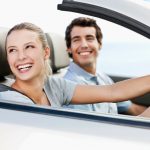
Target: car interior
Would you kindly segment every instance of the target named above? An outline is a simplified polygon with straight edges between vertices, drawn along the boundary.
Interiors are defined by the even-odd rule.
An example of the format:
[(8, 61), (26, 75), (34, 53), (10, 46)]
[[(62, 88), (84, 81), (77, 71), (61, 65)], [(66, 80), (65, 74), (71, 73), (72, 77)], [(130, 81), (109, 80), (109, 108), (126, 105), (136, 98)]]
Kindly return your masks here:
[[(45, 33), (49, 46), (51, 50), (51, 54), (50, 59), (51, 66), (53, 73), (54, 76), (63, 76), (65, 73), (70, 61), (70, 59), (66, 50), (65, 40), (64, 37), (58, 34), (54, 33), (47, 33), (49, 32)], [(8, 31), (8, 28), (0, 27), (0, 83), (1, 83), (8, 86), (12, 84), (14, 80), (14, 78), (11, 72), (7, 62), (5, 47), (5, 41), (6, 35)], [(150, 94), (146, 94), (146, 95), (136, 98), (137, 99), (132, 101), (135, 102), (135, 103), (143, 105), (148, 106), (150, 105), (149, 98), (150, 100)], [(112, 76), (112, 79), (116, 82), (126, 79), (128, 78), (122, 77)]]

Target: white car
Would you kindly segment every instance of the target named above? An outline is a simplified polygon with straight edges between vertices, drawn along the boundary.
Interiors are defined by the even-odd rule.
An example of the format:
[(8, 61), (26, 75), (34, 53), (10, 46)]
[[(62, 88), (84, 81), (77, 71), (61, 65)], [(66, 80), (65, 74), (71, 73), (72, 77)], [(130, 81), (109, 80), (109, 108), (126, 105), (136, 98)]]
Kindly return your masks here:
[[(38, 150), (61, 149), (70, 150), (84, 149), (88, 150), (95, 149), (106, 149), (104, 150), (113, 149), (117, 150), (124, 149), (149, 150), (150, 146), (150, 119), (145, 117), (121, 115), (105, 114), (100, 113), (79, 111), (63, 108), (62, 109), (36, 105), (32, 105), (7, 101), (0, 99), (0, 150)], [(148, 61), (150, 61), (150, 56), (148, 51), (150, 47), (150, 17), (149, 19), (150, 9), (149, 2), (126, 0), (64, 0), (58, 4), (58, 8), (60, 15), (64, 10), (64, 17), (66, 17), (70, 14), (75, 13), (79, 16), (84, 14), (95, 18), (101, 25), (104, 36), (103, 46), (98, 67), (102, 68), (104, 72), (110, 75), (116, 81), (149, 73)], [(67, 54), (63, 37), (60, 35), (48, 31), (46, 34), (49, 44), (52, 50), (52, 65), (55, 75), (60, 75), (65, 71), (69, 63), (69, 58)], [(5, 40), (5, 36), (9, 28), (0, 27), (0, 77), (1, 81), (0, 90), (3, 90), (3, 84), (8, 84), (14, 79), (11, 79), (10, 71), (6, 62), (5, 50), (4, 46)], [(137, 101), (138, 103), (149, 106), (150, 104), (150, 99), (148, 94)], [(147, 63), (142, 65), (147, 66), (147, 72), (142, 72), (141, 67), (142, 59), (145, 63), (145, 58)], [(139, 73), (132, 71), (137, 69), (136, 68), (140, 69)], [(124, 69), (127, 64), (129, 70)], [(142, 53), (146, 53), (146, 58), (144, 56)], [(141, 56), (141, 60), (137, 59)], [(61, 56), (62, 59), (57, 59)], [(110, 66), (115, 67), (110, 69)]]

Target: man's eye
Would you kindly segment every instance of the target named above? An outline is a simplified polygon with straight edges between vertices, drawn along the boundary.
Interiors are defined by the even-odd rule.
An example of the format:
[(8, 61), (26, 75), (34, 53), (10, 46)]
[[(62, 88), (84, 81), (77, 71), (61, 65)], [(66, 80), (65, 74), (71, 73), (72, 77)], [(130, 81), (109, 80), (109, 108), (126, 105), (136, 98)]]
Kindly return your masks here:
[(72, 42), (78, 42), (80, 40), (78, 39), (73, 39)]
[(93, 37), (89, 37), (89, 38), (86, 39), (90, 41), (94, 40), (94, 38)]

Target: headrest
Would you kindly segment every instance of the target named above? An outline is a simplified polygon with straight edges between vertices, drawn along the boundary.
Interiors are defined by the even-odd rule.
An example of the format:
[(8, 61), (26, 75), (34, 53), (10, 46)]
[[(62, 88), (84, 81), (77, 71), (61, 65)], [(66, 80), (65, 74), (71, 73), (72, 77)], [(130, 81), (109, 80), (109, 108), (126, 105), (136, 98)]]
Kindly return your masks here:
[(51, 65), (53, 72), (57, 72), (60, 69), (68, 66), (70, 61), (70, 59), (66, 50), (66, 46), (64, 37), (58, 34), (54, 33), (46, 33), (46, 37), (50, 48), (51, 50), (51, 58), (50, 56), (51, 61)]
[(7, 61), (5, 47), (5, 43), (6, 37), (8, 30), (7, 28), (1, 27), (0, 28), (0, 77), (3, 77), (10, 74), (11, 72), (8, 64)]

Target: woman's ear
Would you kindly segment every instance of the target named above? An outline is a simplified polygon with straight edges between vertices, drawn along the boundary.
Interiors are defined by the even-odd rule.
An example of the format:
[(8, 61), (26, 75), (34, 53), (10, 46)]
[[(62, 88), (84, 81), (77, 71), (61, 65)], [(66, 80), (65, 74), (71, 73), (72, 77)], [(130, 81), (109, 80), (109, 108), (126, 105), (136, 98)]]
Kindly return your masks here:
[(48, 47), (45, 48), (45, 53), (44, 57), (45, 59), (49, 59), (50, 55), (50, 48)]

